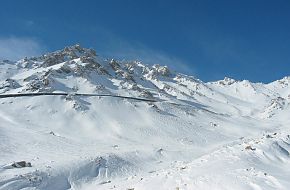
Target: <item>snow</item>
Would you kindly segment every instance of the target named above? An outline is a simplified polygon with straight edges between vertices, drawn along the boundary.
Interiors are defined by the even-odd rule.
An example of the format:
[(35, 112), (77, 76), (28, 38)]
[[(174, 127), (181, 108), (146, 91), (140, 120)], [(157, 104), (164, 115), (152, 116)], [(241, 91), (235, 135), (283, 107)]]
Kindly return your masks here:
[[(192, 189), (289, 189), (290, 143), (289, 98), (290, 92), (289, 77), (267, 84), (238, 81), (227, 78), (220, 81), (205, 83), (196, 78), (172, 72), (166, 67), (156, 65), (151, 67), (138, 62), (127, 62), (109, 61), (97, 57), (94, 52), (77, 45), (36, 58), (27, 58), (14, 63), (1, 61), (0, 66), (0, 93), (46, 92), (93, 93), (119, 95), (137, 97), (146, 95), (154, 98), (158, 102), (144, 102), (125, 98), (107, 97), (51, 96), (22, 97), (0, 99), (0, 189), (44, 189), (48, 190), (63, 189)], [(32, 167), (10, 168), (11, 163), (22, 161), (31, 162)], [(7, 79), (11, 79), (20, 85), (7, 85)]]

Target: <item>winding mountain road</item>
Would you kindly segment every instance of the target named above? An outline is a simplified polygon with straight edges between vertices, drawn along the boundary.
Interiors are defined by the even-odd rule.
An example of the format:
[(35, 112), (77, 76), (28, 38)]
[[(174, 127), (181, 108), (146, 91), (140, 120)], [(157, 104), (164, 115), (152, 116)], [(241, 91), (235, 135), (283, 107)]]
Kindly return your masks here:
[(119, 98), (130, 99), (139, 101), (152, 102), (157, 102), (157, 100), (152, 99), (148, 99), (135, 97), (123, 96), (119, 95), (103, 94), (97, 94), (79, 93), (69, 93), (63, 92), (57, 93), (41, 92), (39, 93), (26, 93), (8, 94), (0, 94), (0, 98), (18, 97), (25, 97), (42, 96), (69, 96), (67, 95), (76, 96), (87, 96), (104, 97), (112, 97)]

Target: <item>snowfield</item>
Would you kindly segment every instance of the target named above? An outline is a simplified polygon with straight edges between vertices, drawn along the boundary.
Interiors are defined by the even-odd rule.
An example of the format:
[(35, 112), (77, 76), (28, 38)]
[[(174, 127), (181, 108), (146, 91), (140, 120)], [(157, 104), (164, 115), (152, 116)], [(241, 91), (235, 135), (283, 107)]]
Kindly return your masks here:
[[(108, 60), (100, 57), (92, 50), (75, 45), (40, 57), (25, 58), (16, 62), (8, 61), (0, 61), (0, 94), (31, 93), (47, 92), (52, 93), (69, 93), (69, 95), (57, 96), (49, 95), (45, 96), (0, 98), (0, 190), (31, 189), (57, 190), (70, 189), (104, 189), (145, 190), (149, 189), (182, 190), (234, 190), (245, 189), (260, 190), (271, 189), (288, 190), (290, 185), (290, 76), (268, 84), (254, 83), (246, 80), (242, 81), (227, 78), (219, 81), (206, 83), (196, 78), (176, 73), (161, 65), (148, 66), (136, 61), (124, 61)], [(76, 96), (75, 93), (89, 93), (109, 96), (102, 97), (92, 96)], [(137, 97), (157, 101), (150, 102), (113, 96)], [(21, 160), (32, 165), (21, 166)]]

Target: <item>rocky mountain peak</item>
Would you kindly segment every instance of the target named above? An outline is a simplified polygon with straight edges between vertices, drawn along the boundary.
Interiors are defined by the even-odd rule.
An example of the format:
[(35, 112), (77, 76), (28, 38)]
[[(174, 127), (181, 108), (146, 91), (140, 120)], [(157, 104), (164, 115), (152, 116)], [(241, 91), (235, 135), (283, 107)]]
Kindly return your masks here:
[(223, 85), (231, 85), (235, 83), (236, 81), (237, 83), (237, 81), (231, 78), (226, 77), (222, 80), (217, 81), (218, 84)]
[(79, 58), (86, 59), (91, 59), (96, 57), (97, 55), (94, 49), (83, 48), (81, 45), (77, 44), (72, 46), (68, 46), (61, 50), (56, 51), (51, 53), (45, 54), (39, 57), (35, 57), (27, 58), (27, 57), (17, 62), (18, 67), (26, 68), (45, 67), (48, 67), (62, 62), (69, 61)]

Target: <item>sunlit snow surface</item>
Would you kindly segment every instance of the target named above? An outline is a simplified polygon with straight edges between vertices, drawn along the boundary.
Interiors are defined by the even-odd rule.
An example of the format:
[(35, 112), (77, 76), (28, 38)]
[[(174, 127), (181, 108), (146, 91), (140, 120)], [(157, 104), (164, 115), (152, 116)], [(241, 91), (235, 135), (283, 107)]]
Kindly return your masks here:
[[(17, 62), (0, 61), (0, 94), (32, 92), (68, 92), (109, 94), (151, 98), (159, 101), (155, 103), (109, 97), (43, 96), (0, 99), (0, 189), (44, 189), (48, 190), (67, 189), (132, 189), (136, 190), (149, 189), (206, 189), (210, 190), (255, 189), (289, 189), (290, 185), (290, 94), (289, 77), (267, 84), (246, 82), (226, 78), (220, 81), (205, 83), (197, 79), (169, 71), (166, 67), (156, 66), (150, 67), (138, 62), (123, 62), (111, 61), (96, 57), (93, 51), (76, 46), (71, 47), (39, 58), (24, 59)], [(12, 163), (23, 160), (31, 163), (33, 167), (16, 168), (10, 167)]]

